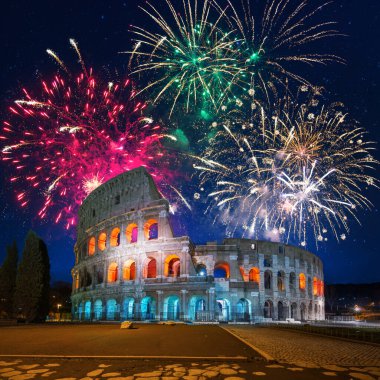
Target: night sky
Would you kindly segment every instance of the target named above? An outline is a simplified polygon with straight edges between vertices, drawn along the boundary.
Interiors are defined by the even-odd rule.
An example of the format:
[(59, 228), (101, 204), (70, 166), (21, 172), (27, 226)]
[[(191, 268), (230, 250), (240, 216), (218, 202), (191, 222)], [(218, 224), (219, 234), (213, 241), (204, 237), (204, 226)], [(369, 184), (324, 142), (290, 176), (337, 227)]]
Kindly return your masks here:
[[(31, 88), (39, 85), (39, 75), (53, 75), (57, 68), (45, 51), (50, 48), (58, 52), (65, 62), (73, 62), (73, 53), (68, 43), (69, 38), (76, 38), (88, 66), (126, 73), (128, 56), (117, 53), (131, 48), (129, 24), (145, 24), (147, 20), (137, 6), (145, 2), (141, 0), (124, 1), (78, 0), (54, 1), (33, 1), (10, 0), (2, 2), (1, 23), (1, 100), (0, 111), (2, 120), (7, 116), (7, 108), (20, 94), (22, 85)], [(330, 100), (341, 100), (350, 112), (370, 133), (370, 139), (380, 142), (380, 128), (378, 124), (380, 108), (379, 86), (380, 82), (380, 51), (379, 47), (380, 33), (380, 2), (376, 0), (334, 0), (333, 5), (326, 11), (339, 22), (339, 29), (348, 37), (329, 40), (330, 47), (349, 62), (346, 66), (334, 64), (314, 71), (314, 82), (326, 86), (330, 93)], [(360, 213), (361, 225), (351, 222), (351, 232), (344, 242), (336, 243), (332, 237), (316, 252), (324, 261), (326, 283), (359, 283), (380, 281), (379, 216), (380, 192), (373, 190), (366, 193), (374, 206), (372, 212)], [(71, 281), (70, 270), (74, 262), (73, 246), (75, 239), (75, 231), (67, 232), (62, 225), (56, 225), (50, 220), (40, 221), (31, 210), (20, 208), (15, 199), (14, 191), (8, 181), (2, 164), (0, 168), (0, 262), (5, 257), (5, 245), (16, 239), (21, 250), (26, 232), (31, 228), (37, 231), (48, 245), (51, 262), (53, 280)], [(192, 241), (201, 243), (212, 240), (221, 240), (223, 236), (220, 229), (211, 227), (206, 219), (200, 220), (198, 215), (186, 226)], [(375, 157), (380, 158), (379, 151)]]

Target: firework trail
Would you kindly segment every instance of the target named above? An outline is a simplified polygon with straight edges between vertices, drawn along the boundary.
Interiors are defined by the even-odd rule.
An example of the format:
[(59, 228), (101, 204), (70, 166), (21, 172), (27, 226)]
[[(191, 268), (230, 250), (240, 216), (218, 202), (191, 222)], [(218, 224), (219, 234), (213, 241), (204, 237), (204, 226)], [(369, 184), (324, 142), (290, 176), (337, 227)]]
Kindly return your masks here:
[(55, 213), (54, 219), (56, 223), (63, 221), (67, 227), (74, 225), (78, 206), (89, 193), (104, 182), (125, 171), (144, 165), (155, 178), (159, 186), (172, 179), (171, 170), (165, 169), (165, 163), (169, 158), (160, 141), (167, 136), (161, 126), (142, 114), (147, 104), (134, 99), (135, 91), (130, 80), (109, 82), (105, 82), (97, 78), (91, 69), (87, 69), (81, 55), (77, 43), (73, 40), (69, 40), (80, 59), (82, 70), (77, 77), (71, 73), (57, 54), (50, 50), (46, 51), (58, 62), (65, 75), (57, 74), (51, 80), (42, 79), (42, 89), (36, 97), (24, 87), (22, 99), (16, 101), (10, 108), (10, 118), (3, 123), (1, 138), (2, 142), (2, 160), (6, 163), (10, 163), (16, 170), (10, 181), (17, 189), (17, 199), (22, 207), (27, 207), (36, 195), (44, 200), (37, 214), (41, 218)]
[(270, 238), (287, 241), (292, 240), (306, 246), (312, 238), (317, 244), (327, 239), (328, 233), (332, 233), (337, 239), (345, 239), (348, 232), (350, 219), (358, 220), (357, 213), (358, 209), (369, 209), (372, 205), (363, 193), (366, 188), (373, 186), (378, 188), (379, 182), (373, 175), (378, 162), (371, 154), (375, 144), (364, 140), (366, 132), (340, 111), (338, 103), (322, 107), (314, 96), (308, 103), (293, 105), (289, 97), (278, 103), (274, 110), (267, 112), (264, 108), (258, 109), (254, 119), (227, 119), (214, 125), (217, 131), (202, 155), (193, 157), (195, 161), (194, 167), (200, 178), (200, 188), (204, 188), (209, 204), (207, 211), (215, 215), (215, 219), (225, 224), (228, 235), (233, 235), (237, 230), (246, 236)]

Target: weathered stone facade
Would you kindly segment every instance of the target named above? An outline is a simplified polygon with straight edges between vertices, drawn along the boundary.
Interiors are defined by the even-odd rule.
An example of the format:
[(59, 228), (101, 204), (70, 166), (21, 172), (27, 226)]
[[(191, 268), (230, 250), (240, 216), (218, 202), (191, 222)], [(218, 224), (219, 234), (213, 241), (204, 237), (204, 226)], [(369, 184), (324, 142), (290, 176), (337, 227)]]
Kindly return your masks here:
[(273, 319), (317, 320), (324, 319), (323, 265), (318, 257), (303, 249), (283, 244), (245, 239), (225, 239), (222, 244), (211, 243), (195, 246), (188, 237), (174, 237), (169, 219), (169, 203), (158, 191), (152, 178), (144, 168), (138, 168), (118, 176), (99, 187), (86, 198), (79, 211), (78, 235), (75, 247), (75, 265), (72, 270), (73, 282), (72, 302), (73, 306), (73, 318), (77, 320), (157, 320), (234, 321), (249, 322)]

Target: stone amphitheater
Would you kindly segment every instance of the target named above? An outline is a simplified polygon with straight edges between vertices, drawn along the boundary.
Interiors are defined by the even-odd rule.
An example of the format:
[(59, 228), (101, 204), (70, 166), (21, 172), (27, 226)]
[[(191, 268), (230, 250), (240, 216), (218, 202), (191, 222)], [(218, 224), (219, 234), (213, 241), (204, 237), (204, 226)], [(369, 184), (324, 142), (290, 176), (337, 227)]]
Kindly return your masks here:
[(151, 176), (144, 168), (140, 167), (120, 175), (105, 183), (89, 194), (80, 208), (75, 253), (75, 265), (73, 269), (72, 312), (74, 320), (94, 321), (105, 320), (138, 320), (153, 321), (178, 320), (198, 322), (258, 322), (276, 320), (324, 320), (324, 297), (323, 264), (317, 256), (301, 248), (279, 243), (246, 239), (228, 238), (220, 244), (213, 242), (202, 245), (195, 245), (188, 236), (175, 237), (170, 224), (169, 203), (158, 191)]

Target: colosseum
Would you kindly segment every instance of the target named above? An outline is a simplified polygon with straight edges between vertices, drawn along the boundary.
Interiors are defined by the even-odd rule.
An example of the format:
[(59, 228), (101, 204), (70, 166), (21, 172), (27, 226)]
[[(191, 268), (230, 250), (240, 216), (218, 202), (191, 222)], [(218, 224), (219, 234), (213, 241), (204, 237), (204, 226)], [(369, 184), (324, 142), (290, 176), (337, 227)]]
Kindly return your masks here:
[(303, 249), (284, 244), (246, 239), (228, 238), (221, 244), (210, 242), (204, 245), (195, 245), (188, 236), (174, 237), (169, 216), (169, 203), (158, 191), (152, 178), (144, 168), (140, 167), (120, 175), (105, 183), (89, 194), (80, 208), (75, 253), (75, 265), (73, 269), (72, 311), (74, 320), (94, 321), (103, 320), (137, 320), (142, 321), (179, 320), (197, 322), (242, 322), (251, 323), (276, 320), (324, 320), (323, 267), (321, 260), (313, 254)]

